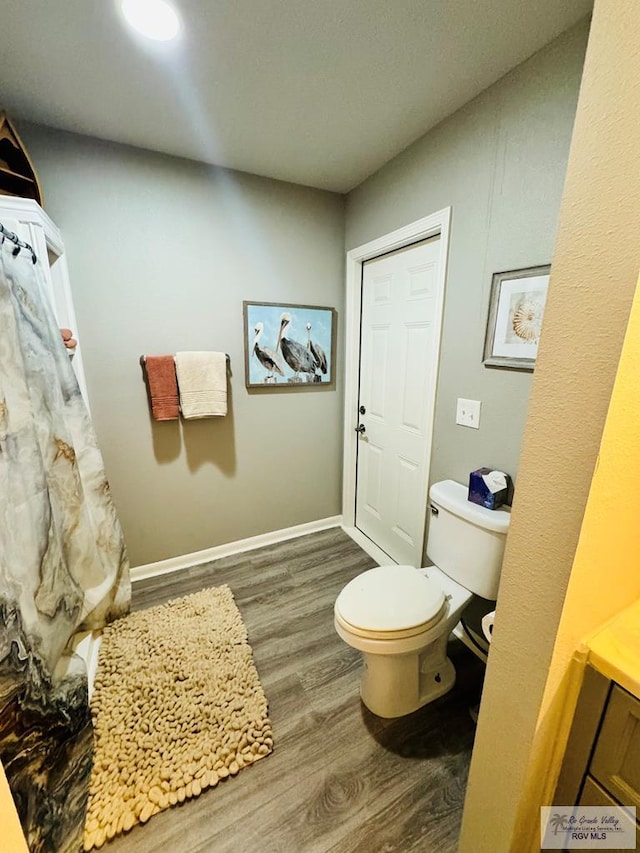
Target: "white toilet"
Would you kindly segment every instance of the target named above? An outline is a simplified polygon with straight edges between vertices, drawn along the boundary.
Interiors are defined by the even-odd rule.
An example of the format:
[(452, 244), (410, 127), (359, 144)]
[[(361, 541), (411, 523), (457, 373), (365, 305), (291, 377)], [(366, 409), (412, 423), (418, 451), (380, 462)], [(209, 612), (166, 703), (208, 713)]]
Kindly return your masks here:
[(381, 566), (362, 573), (345, 586), (335, 602), (335, 628), (341, 639), (364, 654), (364, 669), (360, 690), (362, 701), (376, 715), (390, 719), (410, 713), (450, 690), (455, 681), (455, 670), (446, 653), (449, 636), (474, 594), (490, 600), (496, 600), (503, 554), (510, 517), (509, 508), (490, 510), (468, 501), (467, 488), (449, 479), (432, 485), (429, 493), (431, 515), (426, 553), (434, 565), (423, 569), (395, 565)]

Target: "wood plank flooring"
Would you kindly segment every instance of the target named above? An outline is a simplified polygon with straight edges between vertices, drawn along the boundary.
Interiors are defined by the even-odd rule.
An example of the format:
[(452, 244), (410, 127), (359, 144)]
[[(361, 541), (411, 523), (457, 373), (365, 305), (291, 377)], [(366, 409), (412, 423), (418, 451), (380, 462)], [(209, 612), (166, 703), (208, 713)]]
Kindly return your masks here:
[(194, 800), (161, 813), (105, 846), (107, 853), (313, 853), (442, 853), (455, 852), (474, 733), (468, 708), (478, 701), (484, 666), (460, 643), (453, 641), (449, 652), (458, 672), (458, 682), (449, 694), (403, 719), (383, 720), (370, 713), (359, 700), (360, 654), (344, 644), (333, 628), (333, 605), (338, 592), (352, 578), (375, 563), (338, 528), (134, 584), (133, 609), (146, 608), (206, 587), (228, 583), (247, 627), (256, 665), (269, 703), (274, 735), (274, 753)]

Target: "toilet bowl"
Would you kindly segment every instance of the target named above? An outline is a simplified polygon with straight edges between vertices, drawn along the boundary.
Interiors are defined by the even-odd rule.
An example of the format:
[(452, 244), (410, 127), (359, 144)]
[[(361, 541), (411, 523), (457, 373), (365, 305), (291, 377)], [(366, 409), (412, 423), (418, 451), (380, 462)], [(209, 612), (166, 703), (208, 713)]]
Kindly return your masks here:
[(361, 701), (377, 716), (392, 718), (408, 714), (446, 693), (455, 684), (455, 670), (447, 655), (447, 643), (464, 610), (476, 594), (488, 598), (495, 597), (509, 520), (509, 511), (491, 511), (467, 502), (467, 489), (451, 480), (432, 485), (430, 495), (432, 516), (427, 548), (442, 559), (441, 565), (425, 568), (391, 565), (370, 569), (350, 581), (339, 594), (334, 606), (334, 625), (337, 633), (347, 644), (362, 652), (364, 665), (360, 688)]
[(349, 645), (364, 653), (364, 668), (360, 688), (361, 700), (376, 715), (388, 718), (402, 716), (416, 710), (450, 690), (455, 681), (455, 669), (446, 655), (448, 638), (473, 594), (435, 568), (422, 569), (394, 565), (374, 568), (357, 577), (344, 588), (335, 603), (334, 622), (337, 633)]

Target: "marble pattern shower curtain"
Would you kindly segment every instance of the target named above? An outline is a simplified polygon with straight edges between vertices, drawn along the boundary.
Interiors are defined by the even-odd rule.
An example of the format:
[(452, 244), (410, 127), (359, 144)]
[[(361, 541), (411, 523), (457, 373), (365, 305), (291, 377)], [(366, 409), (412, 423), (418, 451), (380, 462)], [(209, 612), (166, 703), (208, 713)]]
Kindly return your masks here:
[(93, 744), (84, 661), (69, 652), (70, 639), (79, 632), (97, 629), (128, 611), (130, 599), (129, 569), (121, 529), (114, 508), (92, 425), (41, 281), (41, 272), (25, 249), (14, 255), (15, 245), (6, 239), (0, 249), (0, 754), (31, 851), (80, 851)]

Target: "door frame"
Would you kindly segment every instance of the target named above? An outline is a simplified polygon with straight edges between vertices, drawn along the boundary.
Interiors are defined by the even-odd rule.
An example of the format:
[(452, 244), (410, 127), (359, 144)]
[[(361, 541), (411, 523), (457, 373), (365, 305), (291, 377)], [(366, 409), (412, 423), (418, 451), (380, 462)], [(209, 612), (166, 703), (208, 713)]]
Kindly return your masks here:
[[(355, 527), (355, 514), (357, 446), (357, 435), (355, 431), (359, 388), (360, 352), (360, 332), (362, 301), (362, 267), (365, 262), (386, 253), (402, 248), (431, 237), (440, 235), (440, 251), (435, 314), (437, 326), (435, 344), (439, 354), (440, 348), (451, 217), (451, 207), (447, 207), (347, 252), (346, 258), (345, 313), (345, 381), (343, 459), (342, 525), (346, 533), (381, 565), (395, 561)], [(433, 384), (431, 403), (431, 418), (426, 428), (432, 436), (437, 380)]]

